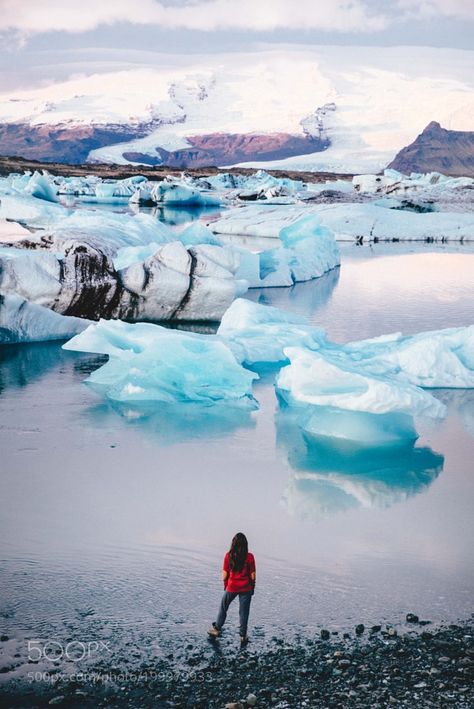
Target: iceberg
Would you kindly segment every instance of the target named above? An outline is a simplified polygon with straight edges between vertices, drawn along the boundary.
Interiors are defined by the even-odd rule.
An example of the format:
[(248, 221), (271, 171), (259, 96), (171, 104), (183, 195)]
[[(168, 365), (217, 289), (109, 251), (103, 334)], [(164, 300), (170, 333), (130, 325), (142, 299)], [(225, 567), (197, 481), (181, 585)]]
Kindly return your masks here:
[(57, 191), (56, 187), (51, 179), (49, 179), (47, 173), (42, 174), (36, 171), (35, 171), (24, 188), (26, 193), (27, 193), (34, 197), (50, 202), (58, 202)]
[(265, 250), (255, 254), (250, 252), (242, 255), (243, 249), (234, 247), (241, 255), (241, 266), (237, 274), (238, 277), (247, 280), (250, 288), (291, 286), (297, 282), (301, 282), (317, 278), (340, 264), (340, 250), (331, 231), (322, 226), (318, 217), (308, 215), (297, 220), (281, 230), (279, 234), (279, 239), (282, 245), (276, 248)]
[(194, 188), (181, 182), (176, 182), (163, 180), (152, 189), (151, 194), (153, 201), (158, 204), (189, 206), (197, 207), (200, 206), (218, 206), (222, 203), (218, 195)]
[(312, 351), (302, 348), (290, 347), (283, 350), (291, 363), (280, 370), (276, 380), (277, 393), (281, 401), (288, 406), (298, 408), (301, 413), (301, 427), (311, 438), (322, 439), (335, 438), (366, 445), (391, 446), (417, 439), (415, 420), (440, 420), (445, 416), (447, 407), (428, 393), (411, 384), (395, 380), (390, 376), (371, 375), (359, 368), (356, 362), (346, 361), (342, 363), (330, 358), (328, 351)]
[(143, 261), (134, 262), (118, 272), (108, 254), (86, 243), (77, 240), (61, 241), (63, 251), (58, 253), (50, 249), (16, 250), (13, 258), (11, 249), (0, 249), (0, 293), (20, 295), (27, 300), (52, 309), (59, 313), (97, 320), (101, 317), (120, 318), (130, 321), (143, 320), (219, 320), (236, 296), (246, 289), (235, 277), (239, 262), (234, 253), (221, 247), (205, 244), (187, 249), (181, 243), (176, 241), (162, 245)]
[(89, 376), (87, 382), (110, 399), (121, 402), (136, 402), (157, 401), (169, 403), (191, 402), (209, 405), (221, 402), (244, 405), (255, 408), (257, 404), (252, 394), (252, 381), (259, 377), (238, 364), (230, 349), (216, 338), (197, 335), (192, 333), (167, 329), (150, 323), (129, 324), (119, 321), (102, 321), (92, 325), (64, 345), (64, 349), (85, 352), (91, 352), (109, 355), (109, 361)]
[(342, 368), (356, 368), (361, 374), (391, 379), (423, 388), (474, 388), (474, 325), (419, 333), (414, 335), (404, 336), (399, 332), (361, 341), (356, 341), (341, 345), (330, 342), (323, 331), (314, 327), (304, 318), (273, 307), (256, 303), (246, 299), (237, 299), (224, 314), (217, 332), (232, 348), (238, 360), (250, 364), (262, 364), (288, 361), (284, 348), (293, 346), (320, 351), (321, 355)]
[(282, 229), (303, 217), (311, 215), (318, 218), (321, 225), (331, 230), (338, 241), (357, 241), (362, 239), (369, 242), (375, 239), (381, 241), (388, 240), (407, 241), (420, 240), (447, 241), (471, 240), (474, 232), (474, 213), (457, 211), (437, 211), (425, 213), (417, 213), (412, 211), (389, 209), (369, 201), (364, 203), (302, 204), (284, 206), (270, 205), (264, 207), (257, 205), (235, 207), (227, 210), (217, 219), (208, 225), (215, 233), (222, 234), (267, 237), (277, 237)]
[(270, 306), (261, 305), (246, 299), (239, 298), (234, 301), (224, 314), (216, 334), (229, 346), (238, 361), (246, 365), (275, 364), (289, 361), (283, 349), (290, 346), (307, 347), (311, 349), (317, 349), (326, 341), (323, 331), (310, 327), (305, 319)]
[(64, 316), (40, 305), (29, 302), (17, 295), (0, 295), (0, 344), (22, 343), (40, 341), (68, 339), (82, 331), (90, 324), (89, 320), (73, 317)]
[(404, 336), (398, 333), (358, 342), (349, 343), (341, 348), (341, 357), (345, 356), (358, 363), (359, 367), (375, 375), (392, 376), (401, 381), (406, 381), (423, 388), (474, 388), (474, 325), (471, 326), (424, 332), (410, 336)]

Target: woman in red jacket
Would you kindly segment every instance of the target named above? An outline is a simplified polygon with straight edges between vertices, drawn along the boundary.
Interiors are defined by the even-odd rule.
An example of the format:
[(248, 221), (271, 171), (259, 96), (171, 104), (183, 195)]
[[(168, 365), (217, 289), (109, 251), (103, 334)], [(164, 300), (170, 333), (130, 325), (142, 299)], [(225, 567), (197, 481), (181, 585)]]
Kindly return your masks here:
[(240, 640), (242, 645), (247, 642), (247, 629), (251, 598), (254, 592), (256, 579), (256, 568), (254, 555), (248, 552), (248, 543), (245, 535), (240, 532), (233, 537), (230, 548), (224, 558), (222, 577), (224, 585), (224, 591), (217, 619), (208, 632), (211, 637), (218, 637), (225, 622), (230, 603), (239, 595)]

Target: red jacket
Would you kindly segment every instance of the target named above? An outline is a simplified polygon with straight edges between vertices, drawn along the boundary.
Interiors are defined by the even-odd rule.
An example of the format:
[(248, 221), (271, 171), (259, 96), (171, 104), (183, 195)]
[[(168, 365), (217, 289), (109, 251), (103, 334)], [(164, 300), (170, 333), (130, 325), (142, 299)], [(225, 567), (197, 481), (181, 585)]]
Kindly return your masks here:
[(224, 558), (223, 566), (223, 570), (229, 574), (226, 581), (224, 583), (225, 590), (232, 593), (238, 593), (252, 591), (255, 584), (250, 575), (256, 571), (255, 559), (252, 553), (247, 553), (247, 558), (241, 571), (234, 571), (230, 569), (229, 552), (227, 552)]

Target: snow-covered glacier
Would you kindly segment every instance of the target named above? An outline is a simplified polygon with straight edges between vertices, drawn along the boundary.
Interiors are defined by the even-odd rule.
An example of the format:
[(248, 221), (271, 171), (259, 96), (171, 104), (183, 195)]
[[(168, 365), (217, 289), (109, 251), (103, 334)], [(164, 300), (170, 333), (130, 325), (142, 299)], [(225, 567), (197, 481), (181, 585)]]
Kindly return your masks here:
[(65, 349), (84, 352), (94, 352), (109, 355), (109, 361), (90, 375), (87, 381), (111, 400), (128, 402), (157, 401), (169, 403), (182, 402), (192, 402), (207, 405), (223, 402), (255, 407), (256, 402), (252, 394), (252, 382), (258, 376), (238, 364), (230, 349), (220, 339), (196, 335), (190, 332), (178, 331), (147, 323), (131, 324), (118, 321), (102, 321), (91, 325), (64, 345)]

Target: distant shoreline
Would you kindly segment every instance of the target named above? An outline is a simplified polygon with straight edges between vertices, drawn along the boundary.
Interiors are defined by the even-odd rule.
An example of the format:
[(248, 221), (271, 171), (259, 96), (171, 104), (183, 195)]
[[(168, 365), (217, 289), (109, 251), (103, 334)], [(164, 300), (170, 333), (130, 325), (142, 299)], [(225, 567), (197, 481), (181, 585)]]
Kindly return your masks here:
[[(149, 181), (160, 181), (169, 175), (179, 176), (183, 171), (194, 177), (203, 177), (220, 174), (252, 175), (256, 172), (258, 168), (233, 168), (225, 169), (214, 166), (195, 168), (162, 167), (141, 165), (120, 165), (104, 163), (85, 163), (80, 165), (55, 162), (44, 162), (13, 156), (0, 156), (0, 176), (5, 176), (13, 172), (23, 172), (29, 170), (46, 170), (54, 175), (65, 176), (80, 176), (93, 175), (103, 178), (123, 179), (138, 175), (145, 175)], [(311, 183), (317, 183), (340, 179), (350, 180), (354, 175), (349, 173), (313, 172), (290, 170), (276, 170), (270, 169), (265, 171), (276, 177), (293, 179)]]

